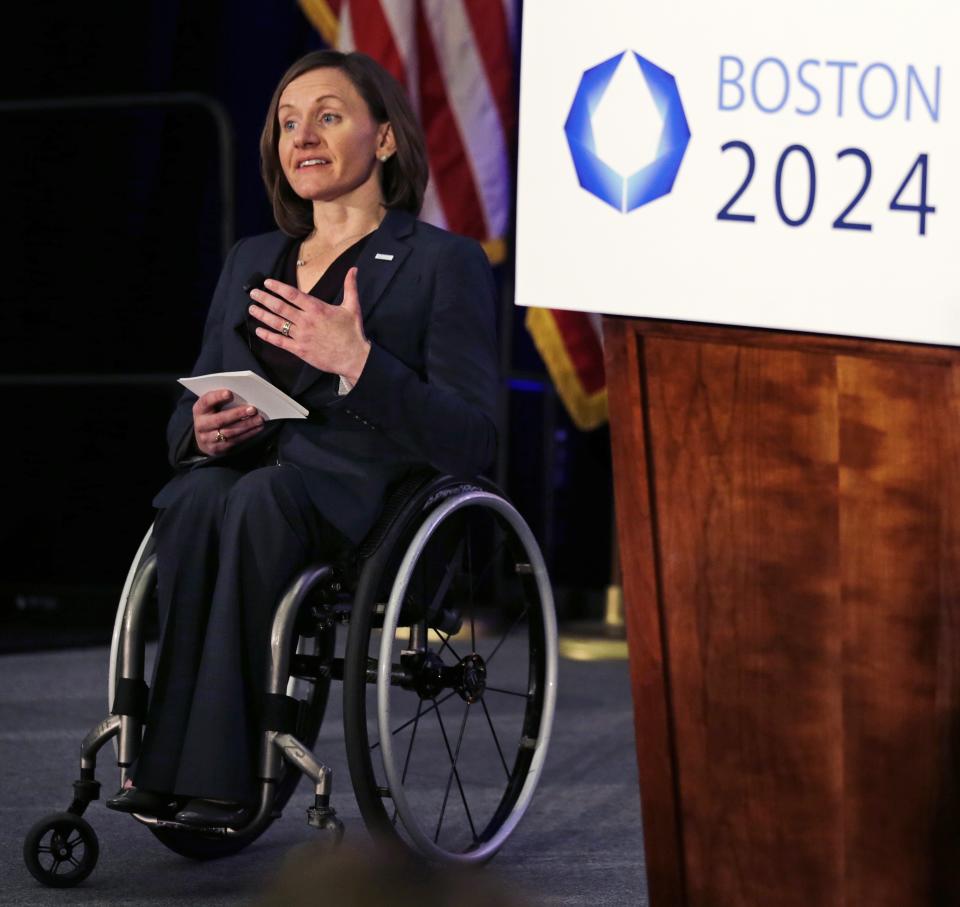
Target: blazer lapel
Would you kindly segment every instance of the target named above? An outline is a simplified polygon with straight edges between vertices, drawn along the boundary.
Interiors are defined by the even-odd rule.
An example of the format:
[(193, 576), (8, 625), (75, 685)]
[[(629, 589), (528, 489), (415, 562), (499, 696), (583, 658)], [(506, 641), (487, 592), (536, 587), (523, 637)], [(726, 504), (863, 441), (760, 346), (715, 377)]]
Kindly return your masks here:
[(256, 260), (236, 263), (238, 281), (231, 290), (230, 311), (230, 321), (235, 341), (231, 346), (228, 360), (225, 349), (225, 361), (230, 371), (249, 369), (269, 381), (260, 362), (254, 354), (251, 345), (252, 339), (247, 328), (248, 310), (251, 299), (242, 288), (250, 276), (259, 270), (266, 277), (276, 276), (281, 257), (289, 239), (285, 236), (279, 233), (276, 238)]
[(251, 341), (245, 322), (245, 317), (236, 322), (233, 326), (235, 341), (230, 352), (229, 371), (251, 370), (268, 381), (262, 366), (257, 358), (253, 353), (250, 345)]
[[(358, 292), (364, 323), (368, 321), (375, 307), (381, 300), (388, 286), (410, 251), (410, 246), (404, 240), (413, 231), (415, 220), (412, 215), (404, 211), (390, 210), (379, 227), (367, 242), (357, 262), (358, 274)], [(326, 374), (306, 364), (301, 369), (293, 391), (294, 396), (303, 392)], [(344, 299), (342, 287), (331, 304), (340, 305)]]
[(365, 322), (369, 319), (375, 307), (381, 300), (385, 291), (410, 251), (409, 246), (390, 232), (378, 230), (366, 245), (357, 263), (358, 271), (358, 291), (362, 313)]

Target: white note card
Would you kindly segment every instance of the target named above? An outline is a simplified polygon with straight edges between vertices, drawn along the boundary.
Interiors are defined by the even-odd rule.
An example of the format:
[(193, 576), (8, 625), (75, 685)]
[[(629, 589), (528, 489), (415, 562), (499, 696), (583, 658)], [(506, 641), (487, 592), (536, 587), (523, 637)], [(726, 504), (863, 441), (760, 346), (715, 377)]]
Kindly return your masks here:
[(210, 391), (226, 389), (233, 393), (234, 399), (230, 405), (251, 405), (257, 408), (265, 420), (284, 419), (304, 419), (310, 412), (299, 403), (257, 374), (249, 370), (216, 373), (178, 379), (180, 384), (199, 396)]

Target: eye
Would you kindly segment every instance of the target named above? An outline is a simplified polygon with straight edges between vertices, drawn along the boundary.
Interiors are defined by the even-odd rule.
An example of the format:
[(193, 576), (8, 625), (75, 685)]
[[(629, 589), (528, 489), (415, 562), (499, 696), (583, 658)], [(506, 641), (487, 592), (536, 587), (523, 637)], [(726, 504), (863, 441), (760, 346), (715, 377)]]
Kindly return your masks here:
[(332, 125), (340, 121), (341, 117), (337, 114), (328, 112), (323, 114), (320, 119), (324, 125)]
[(292, 131), (295, 127), (296, 124), (295, 121), (287, 119), (281, 123), (281, 130), (288, 132)]

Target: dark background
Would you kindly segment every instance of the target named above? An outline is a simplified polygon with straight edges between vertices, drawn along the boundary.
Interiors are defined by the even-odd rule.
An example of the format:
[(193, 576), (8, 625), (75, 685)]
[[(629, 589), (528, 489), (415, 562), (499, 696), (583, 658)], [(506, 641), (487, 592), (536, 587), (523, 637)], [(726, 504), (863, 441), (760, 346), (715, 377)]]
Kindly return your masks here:
[[(0, 650), (106, 640), (127, 567), (152, 517), (150, 498), (167, 476), (163, 426), (178, 392), (177, 377), (188, 373), (199, 345), (201, 326), (225, 251), (235, 238), (274, 228), (258, 172), (258, 139), (269, 97), (280, 75), (297, 56), (323, 44), (293, 0), (263, 0), (74, 4), (58, 1), (18, 10), (18, 27), (4, 29), (0, 86), (0, 193), (3, 215), (0, 352), (6, 443), (2, 444), (0, 542)], [(542, 542), (557, 589), (561, 618), (589, 616), (597, 611), (608, 578), (612, 496), (607, 429), (585, 434), (574, 429), (559, 405), (522, 323), (524, 311), (511, 309), (512, 263), (496, 269), (504, 300), (500, 328), (505, 344), (503, 451), (497, 475)]]

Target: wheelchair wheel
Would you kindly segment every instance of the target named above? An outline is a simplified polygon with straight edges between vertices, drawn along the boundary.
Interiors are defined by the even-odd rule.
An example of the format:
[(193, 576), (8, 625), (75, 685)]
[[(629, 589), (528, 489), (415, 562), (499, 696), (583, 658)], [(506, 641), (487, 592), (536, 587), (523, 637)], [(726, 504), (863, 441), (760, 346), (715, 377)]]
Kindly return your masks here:
[(35, 879), (47, 886), (60, 888), (73, 887), (88, 877), (96, 865), (99, 854), (98, 839), (91, 826), (81, 817), (71, 813), (65, 812), (51, 815), (37, 822), (26, 834), (23, 851), (24, 859), (28, 869)]
[[(152, 596), (155, 590), (155, 546), (151, 528), (143, 539), (128, 573), (122, 592), (111, 645), (108, 707), (112, 707), (113, 693), (120, 670), (121, 630), (124, 612), (130, 599), (135, 596)], [(150, 827), (150, 831), (169, 849), (182, 856), (199, 860), (213, 859), (233, 855), (252, 843), (255, 837), (240, 839), (206, 835), (200, 832)], [(286, 694), (300, 700), (299, 717), (295, 736), (312, 749), (318, 736), (326, 709), (331, 681), (328, 677), (313, 681), (307, 681), (291, 678)], [(312, 636), (299, 636), (297, 643), (297, 654), (318, 655), (325, 660), (333, 658), (335, 643), (335, 625)], [(284, 761), (274, 799), (274, 816), (278, 817), (294, 793), (302, 774)]]
[[(384, 577), (361, 577), (351, 617), (344, 675), (344, 712), (348, 761), (361, 812), (372, 830), (400, 839), (426, 857), (445, 862), (476, 863), (491, 859), (520, 821), (538, 783), (548, 745), (556, 697), (556, 625), (551, 591), (541, 553), (529, 528), (509, 502), (485, 489), (468, 487), (449, 495), (430, 511), (407, 544), (383, 607)], [(385, 555), (367, 568), (374, 574), (396, 559)]]

